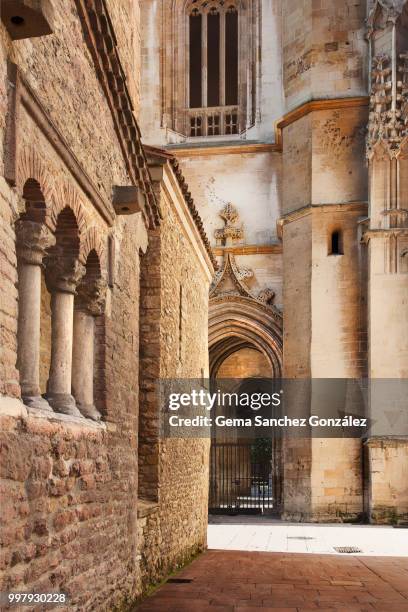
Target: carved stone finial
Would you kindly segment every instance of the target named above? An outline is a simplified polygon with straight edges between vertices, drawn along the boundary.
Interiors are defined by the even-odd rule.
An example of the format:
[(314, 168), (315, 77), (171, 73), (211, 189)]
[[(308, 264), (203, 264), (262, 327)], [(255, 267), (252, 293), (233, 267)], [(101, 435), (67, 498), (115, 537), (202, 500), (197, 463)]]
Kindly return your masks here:
[(257, 299), (261, 302), (267, 305), (272, 305), (275, 297), (275, 293), (272, 289), (268, 288), (265, 288), (259, 292), (258, 297)]
[(62, 256), (55, 252), (49, 257), (47, 257), (46, 266), (46, 283), (50, 291), (58, 290), (59, 291), (74, 294), (79, 283), (86, 271), (85, 267), (80, 263), (78, 259), (72, 256)]
[(16, 222), (15, 227), (17, 250), (17, 255), (19, 260), (29, 264), (37, 265), (41, 265), (48, 249), (55, 244), (55, 237), (45, 225), (40, 223), (21, 219)]
[(224, 220), (225, 226), (221, 229), (217, 229), (215, 232), (215, 237), (218, 243), (227, 244), (234, 240), (240, 240), (244, 237), (243, 227), (237, 227), (236, 224), (239, 219), (239, 214), (235, 207), (230, 202), (220, 211), (219, 216)]
[(77, 290), (76, 305), (77, 309), (86, 311), (93, 316), (102, 315), (105, 309), (107, 288), (107, 281), (103, 278), (94, 279), (90, 281), (85, 278), (79, 285)]

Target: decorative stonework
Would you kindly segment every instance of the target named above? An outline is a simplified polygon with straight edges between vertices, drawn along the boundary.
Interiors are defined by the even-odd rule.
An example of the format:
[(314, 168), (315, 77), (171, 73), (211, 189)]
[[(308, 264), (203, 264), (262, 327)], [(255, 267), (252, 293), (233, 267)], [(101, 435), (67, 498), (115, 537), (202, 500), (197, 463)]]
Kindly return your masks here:
[(55, 238), (48, 228), (43, 224), (38, 223), (26, 220), (18, 220), (15, 226), (18, 259), (28, 264), (41, 265), (48, 249), (55, 244)]
[(245, 283), (244, 279), (253, 277), (253, 273), (250, 269), (246, 268), (239, 269), (236, 263), (234, 255), (230, 253), (227, 253), (224, 260), (223, 268), (216, 273), (213, 283), (210, 289), (210, 298), (229, 295), (242, 296), (253, 298), (253, 297), (249, 289)]
[[(257, 296), (252, 293), (245, 281), (248, 279), (253, 278), (254, 274), (250, 268), (238, 266), (233, 253), (230, 249), (226, 249), (223, 253), (224, 262), (222, 268), (215, 274), (213, 282), (210, 289), (210, 299), (220, 298), (243, 297), (252, 299), (268, 307), (272, 305), (276, 293), (270, 288), (266, 288), (260, 291)], [(222, 242), (226, 246), (230, 246), (232, 241), (236, 239), (243, 239), (244, 235), (244, 230), (242, 226), (237, 226), (239, 219), (239, 213), (232, 203), (227, 203), (218, 215), (224, 220), (225, 225), (224, 228), (216, 230), (215, 235), (218, 242)]]
[(46, 259), (46, 281), (50, 292), (57, 291), (68, 293), (75, 293), (78, 285), (85, 273), (86, 269), (79, 261), (76, 257), (60, 257), (56, 252)]
[(225, 226), (221, 229), (217, 229), (215, 232), (215, 237), (218, 245), (227, 245), (232, 244), (233, 241), (238, 240), (242, 240), (244, 236), (244, 231), (242, 225), (238, 228), (237, 224), (239, 220), (239, 216), (238, 212), (232, 203), (228, 203), (218, 215), (224, 220)]
[(370, 109), (367, 145), (369, 155), (375, 143), (383, 141), (390, 152), (398, 150), (403, 138), (407, 134), (408, 122), (407, 106), (408, 102), (407, 80), (408, 65), (407, 61), (408, 53), (399, 55), (397, 66), (397, 81), (393, 83), (392, 59), (387, 55), (379, 55), (373, 59), (372, 78), (372, 87), (370, 99)]
[(90, 281), (85, 280), (79, 284), (76, 299), (76, 308), (79, 310), (84, 310), (93, 316), (98, 316), (104, 313), (106, 303), (107, 281), (102, 278), (100, 278)]
[(406, 0), (375, 0), (374, 4), (367, 19), (367, 36), (369, 39), (376, 30), (384, 28), (387, 23), (395, 23), (400, 16), (404, 7)]
[(258, 297), (257, 299), (261, 302), (267, 305), (272, 305), (274, 301), (275, 297), (275, 293), (272, 289), (268, 288), (265, 288), (259, 292)]
[[(380, 143), (384, 143), (389, 157), (395, 157), (401, 146), (402, 141), (408, 133), (408, 53), (406, 49), (401, 52), (399, 39), (403, 40), (403, 19), (402, 14), (407, 1), (403, 0), (376, 0), (367, 21), (367, 37), (370, 43), (370, 52), (372, 56), (370, 107), (367, 142), (367, 157), (372, 157), (374, 148)], [(377, 52), (377, 44), (381, 52)]]

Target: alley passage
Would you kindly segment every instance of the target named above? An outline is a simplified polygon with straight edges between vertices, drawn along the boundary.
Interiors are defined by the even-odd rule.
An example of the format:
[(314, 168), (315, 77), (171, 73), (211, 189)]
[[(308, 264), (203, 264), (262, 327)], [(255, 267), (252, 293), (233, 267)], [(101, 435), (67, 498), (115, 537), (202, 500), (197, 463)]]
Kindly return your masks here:
[(302, 554), (288, 554), (261, 552), (218, 551), (212, 550), (204, 554), (173, 578), (137, 608), (137, 612), (199, 612), (203, 611), (216, 612), (254, 612), (258, 609), (274, 611), (301, 612), (307, 610), (361, 612), (408, 612), (408, 557), (374, 557)]

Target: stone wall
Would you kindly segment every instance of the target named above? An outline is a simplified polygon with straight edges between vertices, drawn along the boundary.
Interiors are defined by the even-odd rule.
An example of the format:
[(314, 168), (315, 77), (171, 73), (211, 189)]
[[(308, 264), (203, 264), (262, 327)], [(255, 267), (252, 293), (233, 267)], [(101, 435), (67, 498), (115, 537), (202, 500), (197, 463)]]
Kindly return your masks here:
[(246, 348), (235, 352), (224, 360), (218, 370), (217, 375), (217, 379), (251, 378), (251, 377), (260, 378), (271, 378), (271, 368), (269, 362), (261, 352), (251, 348)]
[[(140, 462), (139, 505), (139, 522), (140, 536), (139, 549), (142, 585), (144, 591), (151, 583), (157, 583), (169, 572), (182, 564), (206, 546), (207, 509), (208, 505), (208, 464), (209, 440), (160, 439), (158, 429), (159, 414), (162, 409), (157, 391), (157, 379), (176, 378), (202, 379), (208, 375), (208, 289), (212, 271), (203, 266), (194, 247), (194, 236), (186, 223), (180, 216), (180, 208), (185, 206), (184, 199), (169, 165), (163, 167), (159, 166), (160, 180), (156, 181), (156, 192), (160, 200), (163, 218), (160, 228), (150, 235), (150, 246), (142, 261), (142, 282), (143, 292), (141, 316), (141, 385), (144, 392), (140, 410), (139, 447)], [(154, 341), (155, 334), (159, 342)]]
[[(298, 117), (283, 129), (283, 242), (284, 372), (287, 377), (304, 378), (356, 378), (367, 375), (367, 328), (366, 257), (365, 248), (360, 245), (361, 233), (359, 222), (367, 212), (367, 173), (364, 163), (364, 126), (367, 119), (367, 108), (359, 103), (334, 110), (326, 110), (322, 101), (321, 108), (311, 112), (304, 106)], [(362, 448), (360, 440), (313, 440), (309, 442), (289, 439), (284, 442), (284, 517), (303, 520), (340, 520), (359, 517), (363, 513), (362, 462)], [(313, 383), (305, 381), (302, 397), (297, 398), (311, 414), (315, 414)], [(331, 237), (333, 232), (339, 232), (341, 246), (338, 255), (331, 253)]]
[(367, 70), (364, 22), (366, 15), (366, 0), (347, 0), (341, 3), (309, 0), (289, 0), (282, 3), (283, 15), (283, 84), (286, 100), (286, 110), (291, 110), (306, 101), (313, 99), (366, 95), (365, 80)]
[[(64, 591), (70, 595), (70, 610), (111, 609), (130, 603), (141, 591), (137, 553), (137, 447), (139, 392), (139, 251), (146, 251), (147, 235), (141, 213), (121, 219), (114, 216), (111, 200), (113, 185), (129, 185), (126, 163), (115, 131), (110, 108), (96, 76), (93, 61), (86, 46), (75, 2), (54, 0), (54, 34), (12, 43), (0, 24), (0, 149), (1, 279), (0, 340), (1, 497), (3, 509), (1, 579), (1, 591), (15, 590)], [(84, 258), (91, 248), (97, 251), (104, 278), (110, 277), (104, 313), (96, 320), (95, 403), (102, 415), (100, 424), (81, 417), (25, 407), (20, 400), (19, 372), (16, 367), (18, 311), (21, 307), (14, 223), (25, 210), (24, 189), (27, 178), (39, 183), (47, 228), (55, 233), (61, 211), (68, 207), (79, 233), (73, 238)], [(191, 474), (190, 486), (198, 471), (202, 475), (202, 505), (187, 504), (188, 491), (180, 490), (179, 511), (180, 526), (165, 536), (169, 563), (205, 541), (206, 458), (203, 451), (193, 453), (197, 464)], [(137, 99), (137, 58), (132, 55), (137, 43), (137, 7), (134, 2), (120, 8), (113, 5), (112, 18), (128, 75), (135, 70), (135, 82), (128, 85)], [(40, 391), (46, 391), (50, 357), (50, 296), (42, 281), (42, 301), (40, 361)], [(25, 103), (18, 101), (18, 122), (13, 124), (12, 89), (7, 76), (7, 58), (17, 65)], [(207, 308), (207, 288), (198, 277), (188, 296), (192, 305), (197, 297)], [(4, 150), (6, 122), (17, 131), (17, 155), (12, 149)], [(179, 477), (171, 461), (162, 460), (169, 474), (168, 505), (175, 502), (169, 498)], [(15, 187), (4, 179), (6, 161), (15, 165)], [(177, 256), (180, 228), (174, 221), (172, 257)], [(195, 324), (185, 340), (192, 346), (199, 323)], [(204, 347), (201, 354), (194, 356), (204, 369), (207, 360)], [(183, 552), (175, 551), (177, 539), (184, 530)], [(186, 531), (184, 521), (188, 521), (193, 514), (191, 537)], [(182, 461), (186, 452), (174, 451), (175, 463)], [(181, 365), (191, 375), (192, 358)], [(200, 329), (199, 340), (203, 348), (207, 332)], [(170, 273), (170, 259), (164, 273)]]
[(367, 481), (368, 494), (367, 499), (368, 505), (367, 512), (370, 522), (389, 524), (408, 521), (408, 445), (406, 439), (389, 439), (373, 438), (366, 443), (366, 459), (370, 472)]
[(13, 407), (7, 398), (0, 399), (2, 414), (1, 494), (4, 524), (2, 531), (3, 556), (1, 590), (60, 590), (70, 594), (72, 610), (109, 609), (135, 597), (137, 592), (136, 539), (137, 464), (138, 346), (138, 320), (130, 314), (138, 311), (138, 249), (134, 247), (139, 225), (133, 220), (120, 229), (118, 252), (121, 261), (105, 317), (106, 335), (104, 339), (106, 359), (103, 365), (107, 382), (103, 389), (104, 423), (99, 425), (87, 420), (55, 414), (48, 416), (25, 409), (16, 399)]

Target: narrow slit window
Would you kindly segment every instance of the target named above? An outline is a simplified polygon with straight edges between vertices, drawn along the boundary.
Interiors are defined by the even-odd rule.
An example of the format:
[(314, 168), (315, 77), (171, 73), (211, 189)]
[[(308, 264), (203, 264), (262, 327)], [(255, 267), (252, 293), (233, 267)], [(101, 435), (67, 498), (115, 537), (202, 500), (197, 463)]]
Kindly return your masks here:
[(207, 17), (207, 27), (208, 31), (207, 46), (207, 69), (208, 74), (207, 89), (207, 105), (210, 107), (219, 106), (220, 102), (220, 17), (220, 13), (214, 8), (210, 10), (210, 11)]
[(190, 30), (190, 54), (189, 77), (189, 86), (190, 108), (200, 108), (202, 105), (202, 15), (197, 11), (193, 11), (189, 18)]
[(225, 58), (225, 103), (229, 106), (238, 104), (238, 11), (232, 6), (227, 9), (225, 17), (225, 37), (226, 41)]
[(342, 255), (343, 253), (343, 241), (342, 232), (338, 231), (334, 231), (331, 235), (330, 244), (329, 254), (334, 255)]

